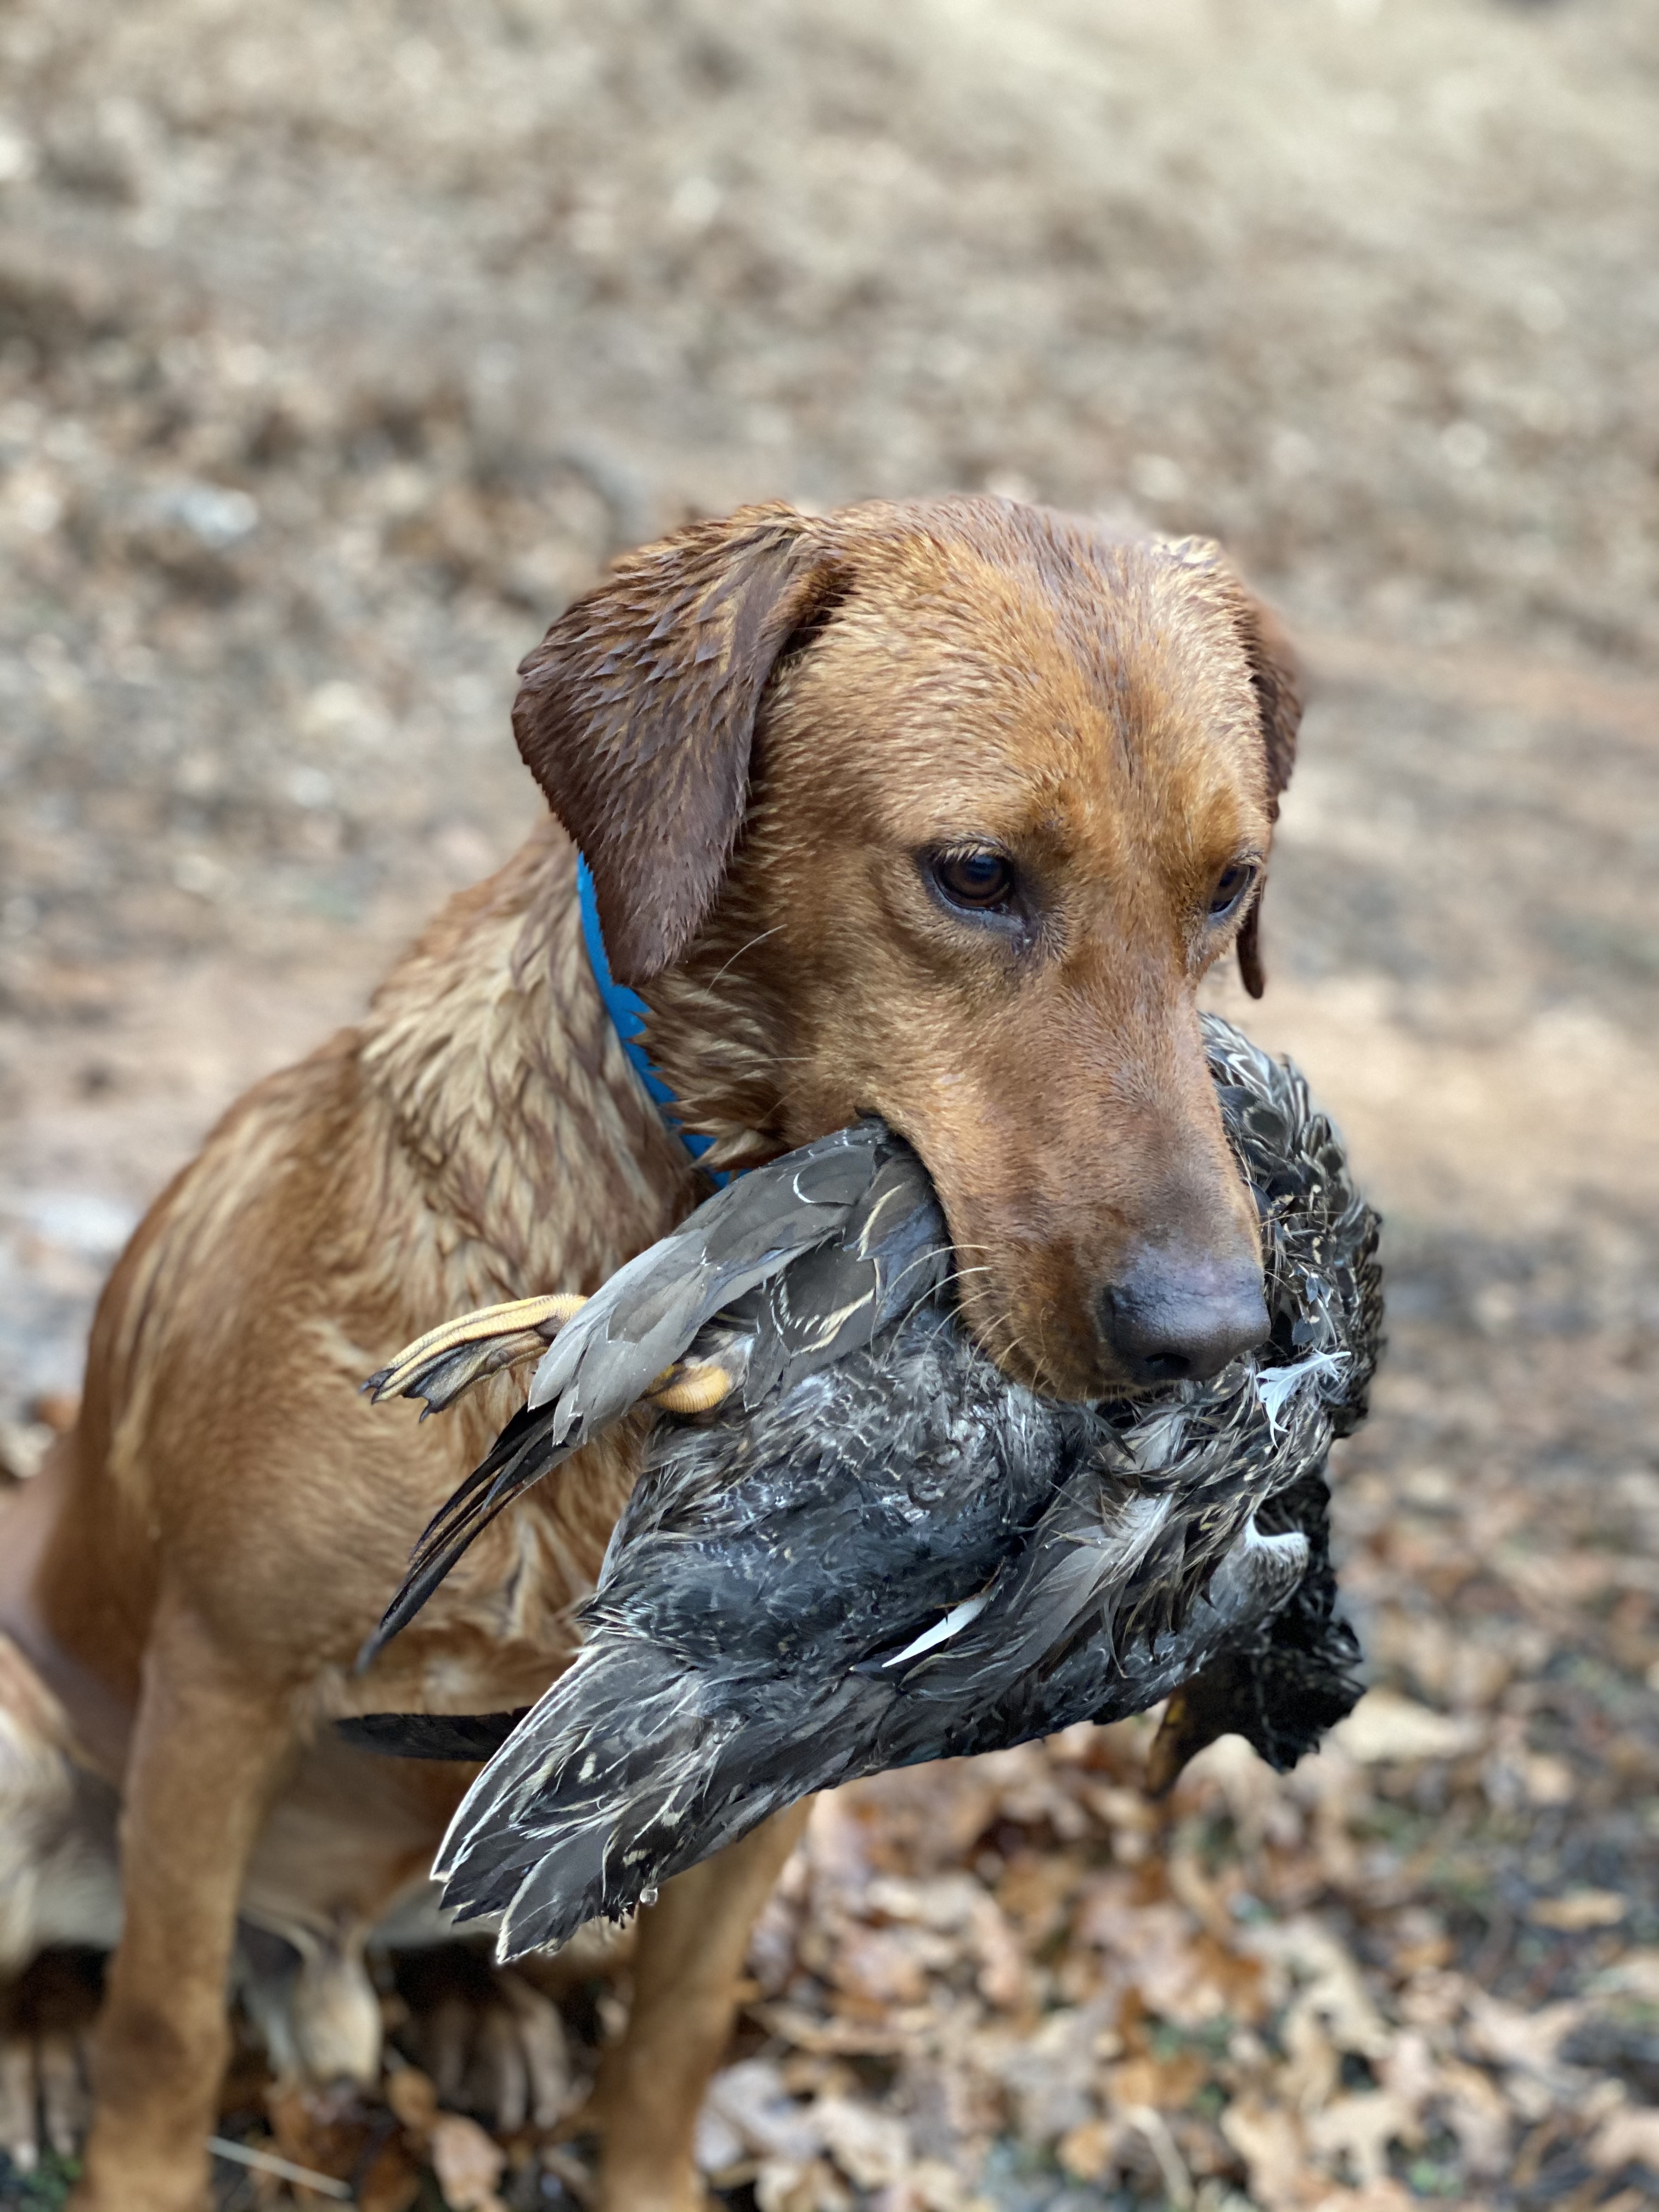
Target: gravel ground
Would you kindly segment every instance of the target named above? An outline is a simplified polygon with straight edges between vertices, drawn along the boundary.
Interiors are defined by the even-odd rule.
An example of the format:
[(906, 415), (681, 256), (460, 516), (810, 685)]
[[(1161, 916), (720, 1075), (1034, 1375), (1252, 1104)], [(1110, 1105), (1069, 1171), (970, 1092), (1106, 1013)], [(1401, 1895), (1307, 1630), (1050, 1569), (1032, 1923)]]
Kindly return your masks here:
[[(1309, 1068), (1389, 1217), (1393, 1341), (1372, 1425), (1343, 1462), (1339, 1528), (1378, 1686), (1340, 1745), (1282, 1784), (1220, 1747), (1156, 1815), (1138, 1797), (1135, 1728), (863, 1788), (825, 1807), (756, 1950), (756, 2002), (708, 2127), (709, 2166), (738, 2203), (994, 2208), (1645, 2205), (1659, 2193), (1659, 17), (1639, 0), (1111, 0), (393, 4), (167, 0), (118, 15), (79, 0), (10, 0), (0, 33), (0, 1453), (24, 1475), (76, 1373), (90, 1298), (138, 1209), (236, 1091), (346, 1018), (421, 915), (509, 849), (536, 809), (504, 723), (515, 659), (610, 550), (687, 514), (776, 493), (810, 503), (981, 484), (1228, 541), (1304, 640), (1316, 688), (1269, 903), (1270, 995), (1247, 1025)], [(392, 2120), (258, 2104), (244, 2082), (236, 2124), (339, 2172)], [(415, 2115), (358, 2196), (386, 2212), (459, 2179), (465, 2137)], [(520, 2138), (505, 2190), (526, 2204), (579, 2186)], [(58, 2168), (0, 2188), (0, 2203), (52, 2201)], [(569, 2014), (579, 2048), (605, 2000)]]

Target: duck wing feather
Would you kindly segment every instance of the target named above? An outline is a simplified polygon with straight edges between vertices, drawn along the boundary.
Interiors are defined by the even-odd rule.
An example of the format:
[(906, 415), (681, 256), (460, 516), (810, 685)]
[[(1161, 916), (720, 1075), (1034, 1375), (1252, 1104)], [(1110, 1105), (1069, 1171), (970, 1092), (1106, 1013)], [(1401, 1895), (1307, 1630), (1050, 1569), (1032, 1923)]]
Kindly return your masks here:
[(951, 1264), (948, 1237), (927, 1175), (910, 1147), (880, 1122), (868, 1119), (745, 1175), (708, 1201), (676, 1230), (622, 1267), (562, 1328), (538, 1368), (527, 1402), (420, 1535), (402, 1584), (358, 1657), (360, 1671), (414, 1617), (482, 1528), (532, 1485), (630, 1411), (677, 1360), (706, 1343), (730, 1364), (749, 1407), (848, 1354), (937, 1288)]

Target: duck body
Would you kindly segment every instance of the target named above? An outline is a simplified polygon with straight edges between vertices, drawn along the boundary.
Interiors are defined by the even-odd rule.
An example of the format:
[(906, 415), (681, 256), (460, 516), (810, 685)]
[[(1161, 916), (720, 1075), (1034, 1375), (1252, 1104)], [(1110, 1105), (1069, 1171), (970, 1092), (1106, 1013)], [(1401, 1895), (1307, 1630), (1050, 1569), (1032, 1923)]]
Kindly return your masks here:
[[(652, 1339), (653, 1361), (686, 1348), (735, 1381), (712, 1413), (659, 1422), (586, 1613), (586, 1640), (573, 1665), (526, 1715), (501, 1717), (506, 1738), (459, 1808), (436, 1868), (458, 1917), (498, 1917), (503, 1957), (562, 1942), (596, 1913), (621, 1917), (661, 1884), (805, 1794), (885, 1768), (1006, 1747), (1084, 1720), (1111, 1721), (1176, 1692), (1160, 1744), (1168, 1778), (1201, 1741), (1237, 1728), (1277, 1765), (1291, 1764), (1357, 1698), (1358, 1645), (1338, 1613), (1327, 1536), (1326, 1459), (1332, 1439), (1361, 1419), (1381, 1334), (1376, 1224), (1301, 1079), (1212, 1017), (1206, 1035), (1226, 1123), (1261, 1214), (1272, 1339), (1218, 1377), (1099, 1407), (1048, 1401), (1006, 1377), (960, 1326), (939, 1260), (944, 1229), (919, 1164), (880, 1125), (861, 1125), (889, 1195), (872, 1215), (855, 1192), (838, 1231), (704, 1317), (687, 1305), (673, 1346)], [(521, 1423), (552, 1451), (561, 1395), (603, 1349), (616, 1315), (554, 1344)], [(843, 1292), (875, 1244), (905, 1264), (878, 1268), (856, 1322)], [(442, 1727), (399, 1747), (443, 1751)]]

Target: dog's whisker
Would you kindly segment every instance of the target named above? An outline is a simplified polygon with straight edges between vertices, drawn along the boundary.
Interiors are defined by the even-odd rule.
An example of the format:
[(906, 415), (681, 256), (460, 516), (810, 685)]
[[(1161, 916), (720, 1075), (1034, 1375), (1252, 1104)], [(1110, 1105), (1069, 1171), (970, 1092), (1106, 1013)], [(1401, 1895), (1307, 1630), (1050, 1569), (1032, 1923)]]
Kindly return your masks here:
[(736, 962), (757, 945), (781, 932), (782, 925), (777, 924), (756, 934), (737, 948), (706, 985), (701, 987), (704, 1000), (711, 1000), (716, 988)]

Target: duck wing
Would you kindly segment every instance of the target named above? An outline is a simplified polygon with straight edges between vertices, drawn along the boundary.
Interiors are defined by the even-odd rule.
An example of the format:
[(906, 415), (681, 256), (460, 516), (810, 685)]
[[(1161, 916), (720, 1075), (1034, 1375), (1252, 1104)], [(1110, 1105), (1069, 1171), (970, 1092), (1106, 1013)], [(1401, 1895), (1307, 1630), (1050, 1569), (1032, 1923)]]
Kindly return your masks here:
[(911, 1148), (878, 1121), (866, 1120), (736, 1179), (669, 1235), (623, 1266), (565, 1324), (536, 1371), (528, 1401), (420, 1536), (403, 1583), (359, 1657), (360, 1670), (412, 1619), (482, 1528), (530, 1486), (629, 1412), (701, 1338), (743, 1388), (743, 1403), (750, 1407), (862, 1345), (939, 1285), (951, 1264), (949, 1241), (928, 1176)]
[(387, 1712), (342, 1717), (334, 1722), (335, 1732), (349, 1745), (383, 1754), (425, 1759), (483, 1762), (499, 1751), (532, 1709), (524, 1706), (513, 1711), (461, 1715)]

